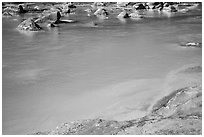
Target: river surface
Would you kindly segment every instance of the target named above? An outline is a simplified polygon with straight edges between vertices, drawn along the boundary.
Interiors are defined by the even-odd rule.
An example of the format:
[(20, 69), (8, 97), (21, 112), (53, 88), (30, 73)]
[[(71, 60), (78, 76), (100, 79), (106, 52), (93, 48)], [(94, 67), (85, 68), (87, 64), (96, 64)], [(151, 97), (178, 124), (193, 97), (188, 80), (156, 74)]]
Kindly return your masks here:
[[(127, 105), (117, 112), (130, 111), (131, 108), (137, 109), (138, 105), (137, 102), (146, 101), (157, 92), (162, 79), (171, 71), (187, 64), (201, 63), (202, 57), (202, 50), (199, 48), (185, 48), (178, 46), (182, 42), (202, 42), (202, 28), (201, 9), (183, 14), (179, 14), (172, 17), (163, 16), (163, 17), (158, 16), (154, 18), (145, 18), (141, 20), (133, 20), (129, 19), (121, 21), (112, 16), (107, 20), (98, 20), (95, 18), (86, 17), (85, 13), (77, 13), (70, 17), (79, 21), (79, 22), (71, 24), (60, 24), (59, 27), (48, 29), (42, 32), (27, 33), (16, 30), (16, 28), (24, 16), (2, 18), (2, 96), (3, 134), (25, 134), (52, 129), (61, 123), (81, 119), (90, 118), (115, 105), (117, 106), (116, 102), (123, 100), (121, 107)], [(98, 26), (92, 26), (91, 20), (97, 21)], [(127, 107), (131, 102), (126, 103), (129, 97), (133, 104), (129, 105), (129, 110)], [(136, 90), (137, 88), (141, 91)]]

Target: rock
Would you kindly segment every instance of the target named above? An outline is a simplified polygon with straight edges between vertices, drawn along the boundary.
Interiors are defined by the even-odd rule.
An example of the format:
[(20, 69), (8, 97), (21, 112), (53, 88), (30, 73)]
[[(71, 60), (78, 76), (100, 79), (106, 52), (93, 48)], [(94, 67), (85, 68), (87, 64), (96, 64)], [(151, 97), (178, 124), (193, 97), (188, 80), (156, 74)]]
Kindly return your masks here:
[(130, 3), (128, 2), (117, 2), (117, 6), (120, 7), (125, 7)]
[(76, 23), (78, 21), (72, 20), (55, 20), (57, 21), (53, 22), (55, 24), (68, 23)]
[(103, 8), (101, 8), (97, 9), (94, 13), (94, 15), (95, 15), (100, 18), (103, 19), (107, 19), (108, 18), (108, 14), (107, 10)]
[(130, 18), (135, 19), (140, 19), (144, 17), (145, 16), (139, 15), (137, 11), (132, 12), (134, 13), (129, 14)]
[[(168, 95), (169, 96), (164, 97), (153, 106), (152, 113), (155, 114), (155, 113), (164, 117), (171, 117), (169, 116), (178, 117), (183, 117), (196, 116), (201, 117), (201, 107), (199, 101), (202, 97), (201, 88), (200, 86), (196, 86), (192, 87), (188, 87), (177, 90)], [(193, 110), (195, 111), (192, 111)]]
[(171, 5), (170, 7), (170, 11), (173, 12), (177, 12), (178, 11), (175, 6)]
[(9, 17), (14, 15), (12, 14), (7, 11), (3, 12), (2, 15), (4, 17)]
[(134, 5), (134, 8), (137, 10), (147, 9), (146, 8), (141, 2), (139, 5)]
[(102, 15), (107, 16), (108, 15), (108, 11), (107, 13), (106, 9), (102, 8), (97, 9), (94, 13), (94, 15), (99, 16), (97, 15)]
[(184, 44), (183, 43), (181, 44), (180, 45), (184, 47), (193, 47), (202, 48), (202, 43), (190, 42)]
[(46, 26), (49, 27), (58, 27), (58, 26), (52, 23), (50, 23)]
[(130, 135), (128, 134), (135, 135), (161, 135), (159, 134), (168, 135), (181, 135), (179, 134), (188, 135), (202, 135), (202, 90), (201, 85), (194, 85), (196, 86), (185, 87), (177, 90), (164, 97), (155, 104), (152, 109), (152, 112), (145, 116), (141, 118), (127, 121), (118, 121), (99, 119), (91, 119), (71, 122), (63, 124), (59, 126), (55, 130), (43, 132), (37, 132), (37, 134), (41, 134), (64, 135)]
[(89, 8), (85, 10), (83, 10), (87, 12), (87, 16), (89, 16), (94, 15), (93, 10)]
[(125, 11), (123, 11), (116, 17), (121, 18), (129, 18), (130, 17), (128, 13), (124, 10)]
[(62, 12), (65, 13), (69, 14), (73, 11), (71, 10), (76, 8), (76, 6), (71, 2), (67, 3), (66, 2), (62, 9)]
[(5, 16), (7, 15), (11, 16), (9, 15), (17, 15), (18, 13), (18, 8), (14, 7), (7, 7), (2, 10), (2, 11)]
[(163, 8), (161, 9), (171, 12), (177, 12), (178, 10), (177, 9), (178, 5), (171, 5), (168, 3), (164, 3)]
[(21, 14), (28, 12), (22, 8), (24, 7), (21, 5), (19, 5), (18, 9), (19, 7), (19, 12), (18, 10), (19, 14)]
[(76, 8), (76, 6), (72, 3), (74, 2), (71, 2), (68, 4), (68, 8)]
[(51, 22), (59, 21), (61, 17), (61, 15), (59, 11), (58, 10), (56, 11), (44, 11), (40, 17), (35, 20), (36, 23), (40, 23)]
[(30, 31), (38, 31), (43, 29), (36, 23), (34, 21), (32, 18), (27, 18), (29, 19), (25, 20), (18, 25), (17, 29), (21, 30)]

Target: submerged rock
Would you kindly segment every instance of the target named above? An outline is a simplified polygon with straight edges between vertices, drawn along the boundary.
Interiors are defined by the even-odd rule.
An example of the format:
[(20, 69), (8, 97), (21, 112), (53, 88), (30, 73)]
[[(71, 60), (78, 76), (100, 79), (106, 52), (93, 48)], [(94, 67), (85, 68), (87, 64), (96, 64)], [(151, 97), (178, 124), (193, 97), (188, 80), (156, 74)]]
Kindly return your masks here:
[(32, 18), (27, 18), (29, 19), (25, 20), (18, 25), (17, 29), (21, 30), (30, 31), (38, 31), (43, 29), (36, 23), (34, 21)]

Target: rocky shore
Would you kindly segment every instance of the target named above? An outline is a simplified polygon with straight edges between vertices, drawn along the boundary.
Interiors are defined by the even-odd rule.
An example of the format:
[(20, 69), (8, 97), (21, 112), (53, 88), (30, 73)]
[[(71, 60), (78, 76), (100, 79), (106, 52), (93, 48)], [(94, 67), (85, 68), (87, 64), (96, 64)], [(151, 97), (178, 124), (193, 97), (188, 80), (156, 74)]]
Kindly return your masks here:
[[(194, 66), (188, 67), (179, 71), (176, 75), (180, 76), (178, 79), (177, 76), (171, 84), (175, 86), (166, 94), (158, 98), (152, 105), (150, 111), (147, 115), (135, 119), (119, 121), (102, 118), (97, 118), (80, 120), (63, 123), (52, 130), (35, 132), (29, 134), (40, 135), (202, 135), (202, 85), (201, 81), (202, 71), (202, 65), (196, 65)], [(197, 8), (201, 3), (182, 3), (169, 2), (163, 3), (159, 2), (149, 3), (135, 2), (111, 3), (107, 2), (87, 3), (10, 3), (2, 2), (2, 13), (3, 17), (18, 16), (24, 14), (31, 13), (32, 17), (24, 18), (17, 28), (18, 30), (36, 32), (46, 30), (45, 28), (60, 27), (60, 24), (68, 23), (75, 23), (78, 21), (69, 18), (70, 15), (74, 15), (76, 10), (81, 7), (85, 7), (83, 12), (87, 13), (87, 17), (93, 17), (106, 20), (111, 18), (110, 15), (112, 14), (116, 15), (115, 18), (121, 19), (144, 19), (149, 17), (143, 14), (143, 11), (151, 11), (165, 13), (186, 13)], [(202, 48), (202, 43), (199, 41), (194, 40), (190, 41), (185, 41), (177, 45), (188, 48)], [(99, 25), (95, 22), (91, 21), (91, 27)]]
[[(170, 94), (166, 95), (160, 99), (153, 105), (151, 110), (149, 114), (143, 117), (135, 119), (124, 121), (107, 120), (98, 118), (94, 119), (81, 120), (65, 123), (58, 126), (53, 130), (42, 132), (37, 132), (33, 134), (38, 135), (130, 135), (190, 135), (202, 135), (202, 87), (201, 82), (197, 82), (171, 92)], [(180, 70), (178, 74), (185, 75), (198, 75), (202, 73), (202, 66), (193, 66)]]
[[(67, 18), (71, 15), (75, 14), (78, 9), (82, 8), (87, 15), (87, 17), (95, 17), (104, 20), (109, 19), (111, 15), (115, 14), (115, 18), (122, 20), (129, 18), (130, 19), (136, 20), (145, 18), (149, 18), (149, 15), (144, 14), (144, 12), (157, 12), (162, 15), (166, 15), (170, 18), (173, 13), (180, 13), (184, 14), (192, 10), (194, 10), (201, 6), (201, 3), (179, 2), (92, 2), (88, 3), (84, 2), (64, 2), (66, 3), (60, 2), (41, 2), (37, 3), (27, 2), (23, 2), (17, 3), (13, 2), (2, 2), (2, 17), (8, 17), (21, 15), (26, 14), (33, 14), (32, 20), (36, 25), (29, 26), (30, 19), (25, 19), (24, 23), (18, 26), (18, 29), (28, 31), (36, 31), (35, 26), (37, 25), (42, 28), (46, 26), (47, 27), (56, 27), (56, 24), (69, 23), (74, 23), (78, 21), (71, 19), (62, 20), (63, 17)], [(93, 27), (96, 23), (93, 23)], [(28, 28), (30, 29), (23, 29)], [(40, 30), (42, 29), (37, 29)]]

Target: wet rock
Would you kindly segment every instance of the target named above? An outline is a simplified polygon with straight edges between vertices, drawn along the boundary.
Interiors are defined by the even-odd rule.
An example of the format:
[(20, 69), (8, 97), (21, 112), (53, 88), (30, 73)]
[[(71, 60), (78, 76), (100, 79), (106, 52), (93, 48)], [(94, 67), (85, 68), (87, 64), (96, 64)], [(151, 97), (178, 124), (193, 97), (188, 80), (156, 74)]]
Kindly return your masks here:
[(135, 19), (140, 19), (145, 17), (143, 15), (139, 15), (136, 10), (135, 12), (134, 12), (130, 14), (129, 13), (130, 18)]
[(128, 13), (124, 10), (125, 11), (123, 11), (116, 17), (121, 18), (129, 18), (130, 17)]
[(21, 14), (26, 13), (28, 11), (24, 9), (22, 5), (19, 5), (18, 9), (20, 10), (18, 11), (20, 15)]
[(181, 46), (186, 47), (193, 47), (202, 48), (202, 43), (190, 42), (186, 42), (188, 43), (181, 43)]
[(30, 31), (38, 31), (43, 29), (36, 23), (34, 21), (32, 18), (27, 18), (29, 19), (25, 20), (18, 25), (17, 29), (21, 30)]
[(62, 12), (62, 13), (69, 14), (74, 11), (71, 11), (77, 7), (71, 2), (68, 3), (66, 3), (63, 5)]
[(172, 5), (170, 7), (170, 11), (173, 12), (177, 12), (178, 11), (176, 7)]
[(102, 15), (107, 16), (108, 14), (107, 10), (103, 8), (101, 8), (97, 9), (94, 13), (94, 15), (98, 16)]
[(109, 15), (106, 9), (102, 8), (97, 9), (94, 13), (94, 15), (101, 19), (108, 19), (108, 15)]
[(49, 23), (47, 26), (48, 27), (52, 27), (50, 28), (55, 27), (59, 27), (53, 23)]
[(165, 3), (163, 7), (163, 10), (171, 12), (177, 12), (178, 10), (177, 9), (178, 5), (170, 5), (169, 3)]
[(60, 20), (61, 16), (60, 12), (57, 10), (58, 11), (53, 11), (49, 10), (51, 11), (45, 11), (40, 15), (41, 16), (34, 21), (37, 23), (39, 23), (52, 22)]
[(76, 8), (76, 6), (72, 3), (74, 2), (71, 2), (68, 4), (68, 8)]

